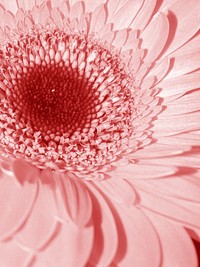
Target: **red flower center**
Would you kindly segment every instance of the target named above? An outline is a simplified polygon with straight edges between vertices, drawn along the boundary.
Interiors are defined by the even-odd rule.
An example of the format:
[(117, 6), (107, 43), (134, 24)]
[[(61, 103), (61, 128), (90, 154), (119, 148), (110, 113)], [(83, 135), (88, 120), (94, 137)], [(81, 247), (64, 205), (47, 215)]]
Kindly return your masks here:
[(91, 171), (115, 159), (128, 148), (129, 138), (132, 132), (133, 108), (133, 97), (131, 92), (132, 80), (125, 70), (118, 55), (112, 51), (112, 48), (105, 47), (92, 37), (79, 34), (68, 34), (58, 30), (35, 30), (28, 34), (21, 36), (16, 40), (10, 41), (1, 49), (1, 70), (0, 74), (1, 94), (1, 125), (2, 129), (1, 138), (1, 149), (5, 155), (11, 154), (19, 158), (24, 158), (42, 168), (49, 167), (60, 170)]

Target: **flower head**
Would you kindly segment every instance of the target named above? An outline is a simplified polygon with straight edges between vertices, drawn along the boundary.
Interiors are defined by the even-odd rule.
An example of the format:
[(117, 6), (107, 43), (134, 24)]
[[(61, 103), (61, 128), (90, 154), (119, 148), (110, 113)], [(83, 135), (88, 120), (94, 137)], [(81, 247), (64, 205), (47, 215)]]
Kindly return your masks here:
[(1, 0), (0, 13), (2, 17), (0, 21), (0, 112), (1, 192), (3, 213), (0, 226), (1, 239), (0, 260), (5, 266), (21, 266), (25, 264), (32, 266), (132, 266), (136, 267), (157, 266), (196, 266), (197, 260), (189, 233), (193, 238), (200, 239), (200, 226), (199, 205), (200, 198), (199, 165), (200, 115), (199, 108), (200, 90), (199, 55), (199, 23), (198, 0), (156, 1), (111, 0), (103, 1), (54, 1), (35, 1), (13, 0), (8, 3)]

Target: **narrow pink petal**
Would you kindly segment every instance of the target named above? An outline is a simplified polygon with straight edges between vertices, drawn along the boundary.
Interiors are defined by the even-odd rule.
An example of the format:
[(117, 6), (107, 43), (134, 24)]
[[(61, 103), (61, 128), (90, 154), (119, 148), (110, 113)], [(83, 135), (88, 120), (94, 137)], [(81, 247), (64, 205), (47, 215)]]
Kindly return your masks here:
[(62, 0), (62, 1), (58, 8), (59, 8), (60, 12), (62, 12), (63, 16), (66, 18), (70, 17), (69, 16), (69, 11), (70, 9), (68, 4), (70, 4), (68, 2), (64, 0), (65, 1)]
[(54, 7), (58, 8), (61, 4), (62, 6), (63, 1), (64, 2), (68, 3), (68, 1), (62, 0), (51, 0), (51, 5), (54, 9)]
[[(171, 30), (171, 34), (169, 41), (169, 45), (166, 50), (165, 55), (167, 54), (168, 55), (175, 50), (180, 47), (190, 39), (199, 29), (200, 22), (199, 9), (199, 0), (189, 0), (191, 1), (183, 0), (178, 0), (174, 2), (174, 3), (169, 9), (168, 13), (166, 10), (170, 23), (170, 27), (173, 32)], [(172, 36), (173, 33), (174, 36)]]
[(200, 137), (199, 133), (195, 134), (194, 132), (190, 133), (181, 133), (183, 134), (168, 137), (160, 138), (159, 141), (160, 142), (164, 144), (171, 144), (175, 146), (180, 145), (191, 145), (196, 146), (200, 144)]
[(160, 3), (159, 9), (162, 10), (166, 10), (170, 8), (177, 0), (163, 0), (162, 3)]
[(173, 174), (176, 172), (176, 168), (171, 166), (163, 166), (147, 164), (138, 163), (136, 164), (132, 164), (130, 163), (129, 165), (124, 168), (125, 167), (117, 167), (115, 171), (110, 172), (110, 175), (126, 179), (151, 179), (158, 178), (169, 175)]
[(134, 159), (134, 157), (140, 159), (144, 159), (157, 158), (157, 157), (160, 158), (162, 154), (162, 157), (168, 156), (175, 155), (182, 153), (191, 149), (191, 146), (186, 144), (183, 147), (180, 143), (178, 146), (178, 144), (174, 147), (173, 143), (172, 145), (173, 140), (170, 144), (160, 143), (154, 143), (145, 148), (145, 154), (143, 150), (138, 150), (132, 154), (128, 155), (127, 157), (131, 159)]
[(114, 29), (116, 30), (119, 30), (125, 28), (129, 28), (129, 27), (135, 16), (136, 16), (140, 9), (143, 3), (143, 1), (133, 0), (127, 0), (129, 1), (125, 1), (125, 3), (116, 13), (111, 19), (110, 17), (110, 23), (111, 21), (114, 25)]
[(153, 76), (155, 76), (156, 80), (156, 84), (162, 80), (166, 75), (169, 69), (170, 65), (170, 61), (166, 56), (165, 58), (156, 62), (153, 68), (152, 68), (147, 76), (147, 78)]
[(39, 8), (35, 7), (31, 10), (31, 14), (33, 18), (36, 23), (40, 23), (42, 25), (46, 23), (48, 18), (50, 18), (50, 14), (48, 6), (46, 3), (42, 3), (44, 4), (38, 7)]
[(109, 16), (111, 19), (120, 7), (120, 4), (121, 0), (115, 0), (117, 1), (112, 0), (108, 0), (107, 3), (107, 7), (109, 11)]
[(38, 194), (33, 207), (29, 216), (26, 222), (20, 230), (16, 236), (17, 240), (27, 247), (33, 250), (36, 250), (40, 248), (49, 243), (52, 238), (58, 227), (58, 221), (56, 221), (55, 217), (57, 214), (55, 204), (55, 199), (52, 191), (49, 184), (40, 184)]
[(90, 28), (90, 32), (97, 32), (106, 24), (107, 16), (106, 12), (105, 5), (101, 4), (103, 5), (101, 5), (95, 9), (91, 16)]
[(155, 192), (158, 194), (171, 196), (175, 198), (179, 198), (192, 201), (192, 202), (196, 202), (200, 203), (200, 184), (198, 180), (194, 177), (187, 175), (182, 176), (184, 177), (173, 176), (173, 178), (170, 177), (165, 179), (149, 180), (148, 182), (141, 180), (139, 180), (135, 181), (136, 186), (138, 185), (141, 187), (146, 188), (153, 193)]
[(60, 224), (60, 229), (52, 241), (41, 252), (36, 255), (36, 262), (35, 260), (36, 266), (46, 266), (50, 267), (61, 266), (71, 266), (69, 267), (85, 266), (85, 265), (89, 258), (93, 244), (93, 226), (84, 227), (80, 227), (80, 228), (69, 222), (64, 222)]
[(89, 32), (89, 25), (88, 21), (87, 16), (82, 15), (79, 21), (78, 22), (77, 29), (80, 29), (78, 30), (83, 31), (88, 34)]
[[(158, 165), (171, 166), (178, 166), (178, 171), (177, 175), (184, 175), (187, 170), (187, 166), (191, 172), (192, 171), (191, 168), (198, 168), (199, 166), (199, 154), (195, 153), (198, 155), (194, 155), (195, 151), (194, 152), (192, 150), (190, 146), (190, 151), (188, 148), (188, 155), (181, 155), (173, 157), (160, 157), (156, 158), (156, 161)], [(155, 158), (149, 159), (148, 157), (148, 160), (146, 159), (140, 161), (144, 164), (152, 164), (155, 162)], [(176, 151), (176, 146), (177, 145), (174, 145), (174, 148), (171, 149)], [(186, 144), (181, 146), (189, 147)], [(191, 155), (192, 153), (193, 152), (193, 155)], [(185, 169), (186, 167), (186, 171)]]
[(118, 235), (116, 225), (115, 216), (112, 211), (105, 199), (103, 195), (98, 191), (100, 190), (90, 183), (88, 183), (88, 187), (91, 191), (91, 195), (93, 206), (93, 217), (94, 233), (95, 237), (92, 251), (89, 262), (91, 266), (109, 266), (116, 254), (117, 249), (118, 245)]
[(133, 49), (134, 52), (138, 46), (139, 42), (138, 42), (139, 40), (137, 38), (137, 31), (134, 31), (132, 30), (128, 32), (128, 37), (124, 46), (123, 47), (124, 52), (126, 50)]
[(154, 228), (151, 223), (146, 216), (141, 210), (134, 206), (128, 207), (124, 205), (120, 205), (116, 204), (118, 205), (114, 205), (118, 215), (117, 219), (118, 223), (119, 243), (118, 251), (114, 260), (114, 263), (118, 266), (125, 266), (144, 267), (149, 266), (149, 262), (152, 266), (156, 267), (160, 266), (161, 255), (159, 242)]
[(200, 102), (200, 91), (198, 90), (192, 92), (182, 96), (174, 101), (169, 102), (167, 105), (166, 109), (160, 114), (159, 118), (164, 117), (172, 116), (180, 114), (185, 114), (197, 111), (199, 111), (200, 109), (199, 100)]
[(63, 20), (61, 14), (57, 8), (55, 8), (51, 10), (51, 17), (53, 21), (58, 28), (62, 28), (63, 26)]
[(101, 39), (103, 40), (101, 41), (105, 41), (109, 43), (113, 43), (111, 42), (113, 41), (115, 36), (115, 32), (113, 31), (109, 32), (107, 32), (103, 35)]
[(107, 35), (112, 32), (112, 24), (110, 23), (105, 24), (99, 31), (98, 34), (100, 38), (105, 37), (103, 36)]
[(167, 16), (162, 13), (161, 13), (156, 16), (142, 33), (141, 36), (142, 40), (142, 47), (143, 49), (147, 49), (147, 54), (145, 58), (146, 63), (147, 62), (151, 62), (157, 59), (157, 58), (161, 53), (166, 43), (168, 37), (169, 31), (169, 24)]
[(112, 43), (114, 47), (115, 46), (117, 49), (121, 49), (124, 45), (127, 39), (128, 34), (128, 30), (126, 29), (122, 29), (124, 30), (120, 30), (116, 32), (115, 37), (115, 38)]
[(149, 212), (146, 213), (150, 218), (152, 222), (155, 226), (155, 228), (158, 234), (161, 246), (162, 252), (162, 267), (176, 266), (187, 267), (189, 266), (196, 267), (198, 266), (198, 262), (196, 252), (192, 241), (185, 229), (168, 222), (160, 219), (160, 218), (155, 216)]
[[(1, 19), (0, 21), (0, 25), (2, 33), (3, 36), (3, 31), (5, 23), (4, 24), (4, 20)], [(0, 4), (0, 16), (3, 17), (5, 10)]]
[[(0, 177), (0, 195), (1, 199), (0, 204), (1, 215), (0, 232), (1, 239), (8, 237), (13, 233), (18, 230), (27, 218), (31, 210), (35, 200), (37, 192), (37, 184), (33, 183), (31, 184), (28, 180), (21, 184), (19, 182), (16, 178), (13, 173), (9, 175), (1, 172)], [(23, 176), (24, 170), (20, 169), (18, 173), (20, 172), (22, 176)], [(25, 177), (21, 177), (24, 179)]]
[(84, 13), (84, 9), (83, 2), (79, 2), (75, 3), (71, 8), (70, 6), (70, 12), (69, 17), (71, 20), (76, 19), (74, 18), (80, 19), (81, 17)]
[(68, 176), (63, 174), (64, 175), (57, 175), (58, 179), (57, 178), (58, 186), (59, 186), (56, 194), (59, 213), (59, 215), (63, 220), (67, 220), (71, 219), (74, 224), (81, 226), (87, 225), (91, 219), (92, 213), (92, 204), (90, 196), (88, 191), (85, 185), (80, 181), (73, 179), (69, 178)]
[(18, 24), (19, 21), (23, 21), (25, 16), (24, 11), (23, 9), (18, 9), (18, 10), (15, 16), (15, 19)]
[(29, 17), (26, 17), (24, 21), (24, 24), (27, 30), (29, 30), (33, 27), (34, 23)]
[(191, 203), (188, 201), (179, 203), (177, 198), (168, 197), (165, 195), (157, 194), (153, 192), (146, 187), (139, 186), (137, 183), (134, 184), (139, 193), (140, 197), (140, 206), (147, 210), (151, 211), (160, 216), (161, 216), (170, 221), (173, 221), (182, 225), (188, 226), (190, 228), (194, 229), (198, 229), (200, 224), (200, 205), (196, 206), (196, 210), (193, 210), (193, 207), (190, 207), (189, 203)]
[(195, 89), (199, 88), (200, 73), (190, 73), (192, 74), (183, 75), (180, 80), (180, 77), (169, 79), (165, 79), (159, 83), (158, 87), (162, 88), (162, 90), (159, 95), (162, 97), (171, 97), (173, 96), (176, 100), (176, 96), (180, 96), (184, 94), (193, 89)]
[(16, 266), (26, 266), (26, 265), (31, 257), (31, 256), (28, 251), (19, 246), (15, 240), (12, 239), (4, 242), (0, 242), (0, 258), (1, 266), (9, 267)]
[(133, 74), (137, 72), (141, 65), (142, 60), (144, 55), (144, 51), (142, 50), (136, 50), (134, 54), (133, 52), (133, 54), (129, 60), (128, 64), (127, 64), (130, 68), (132, 70)]
[(36, 7), (37, 6), (39, 6), (48, 1), (49, 0), (35, 0)]
[(98, 186), (102, 191), (103, 192), (109, 196), (109, 198), (113, 199), (115, 201), (129, 205), (135, 202), (136, 196), (134, 190), (125, 180), (114, 177), (109, 179), (108, 179), (97, 182), (95, 182), (96, 186)]
[(4, 7), (5, 9), (11, 11), (14, 15), (17, 11), (18, 7), (17, 1), (15, 0), (9, 1), (5, 0), (1, 0), (0, 2)]
[(19, 183), (23, 184), (31, 182), (36, 183), (38, 180), (40, 176), (40, 170), (33, 166), (27, 163), (26, 161), (22, 160), (15, 160), (13, 164), (13, 172), (15, 176), (18, 180)]
[[(20, 8), (24, 10), (31, 10), (35, 5), (35, 0), (27, 0), (29, 1), (23, 0), (17, 0), (18, 8)], [(12, 2), (14, 1), (9, 1)]]
[(14, 15), (10, 12), (9, 11), (5, 11), (3, 15), (3, 19), (5, 24), (5, 26), (9, 27), (10, 30), (11, 28), (11, 30), (16, 28), (16, 23)]
[(133, 21), (130, 26), (130, 28), (137, 30), (139, 29), (139, 30), (143, 31), (146, 26), (150, 20), (153, 14), (153, 12), (155, 8), (157, 1), (158, 0), (154, 0), (148, 1), (150, 0), (145, 0), (143, 5), (141, 9), (138, 13), (136, 17)]
[(173, 67), (169, 74), (167, 78), (177, 77), (181, 75), (183, 75), (196, 70), (199, 68), (200, 56), (200, 45), (199, 47), (200, 39), (200, 35), (196, 36), (194, 39), (187, 43), (182, 47), (170, 55), (171, 60), (172, 58), (173, 63)]
[(88, 0), (84, 1), (85, 3), (85, 8), (86, 12), (93, 12), (96, 8), (102, 4), (103, 4), (107, 1), (105, 0), (100, 0), (96, 1), (92, 0)]
[(197, 111), (192, 113), (186, 114), (177, 114), (173, 116), (167, 117), (162, 117), (162, 113), (160, 119), (156, 120), (152, 129), (157, 135), (161, 134), (161, 135), (165, 134), (167, 135), (171, 135), (187, 131), (191, 131), (198, 130), (200, 129), (199, 120), (200, 122), (200, 112)]

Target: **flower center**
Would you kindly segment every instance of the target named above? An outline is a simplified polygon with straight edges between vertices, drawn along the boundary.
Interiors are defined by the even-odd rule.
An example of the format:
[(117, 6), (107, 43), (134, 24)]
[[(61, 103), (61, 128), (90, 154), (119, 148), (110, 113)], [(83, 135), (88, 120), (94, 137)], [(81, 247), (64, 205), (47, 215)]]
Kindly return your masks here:
[[(96, 107), (99, 103), (96, 92), (92, 93), (92, 84), (85, 77), (74, 70), (63, 64), (54, 64), (56, 63), (44, 66), (41, 65), (28, 68), (26, 73), (22, 73), (20, 79), (18, 79), (15, 88), (18, 91), (12, 106), (15, 108), (15, 113), (18, 117), (19, 121), (22, 117), (35, 131), (40, 131), (45, 141), (52, 139), (58, 142), (64, 132), (70, 136), (73, 135), (76, 131), (80, 133), (88, 131), (87, 125), (91, 124), (91, 121), (97, 116), (97, 109)], [(57, 134), (57, 138), (53, 137)]]
[(25, 159), (42, 168), (51, 167), (52, 169), (80, 171), (92, 171), (113, 160), (127, 149), (129, 145), (129, 138), (133, 131), (133, 96), (131, 92), (132, 80), (125, 70), (118, 55), (92, 37), (76, 33), (69, 34), (56, 29), (52, 30), (46, 29), (35, 29), (29, 33), (18, 37), (2, 46), (0, 52), (1, 65), (0, 70), (0, 91), (1, 95), (0, 114), (1, 131), (0, 135), (1, 141), (0, 149), (5, 156), (12, 156)]

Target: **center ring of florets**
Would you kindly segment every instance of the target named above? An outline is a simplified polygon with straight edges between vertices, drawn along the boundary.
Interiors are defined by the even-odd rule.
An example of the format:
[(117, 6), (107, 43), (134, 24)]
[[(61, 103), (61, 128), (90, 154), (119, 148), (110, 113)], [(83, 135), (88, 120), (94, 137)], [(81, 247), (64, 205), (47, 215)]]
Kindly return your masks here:
[(131, 92), (132, 80), (125, 70), (118, 55), (90, 37), (76, 33), (68, 34), (58, 30), (34, 30), (30, 33), (19, 37), (12, 42), (8, 42), (0, 51), (1, 62), (0, 71), (1, 102), (0, 107), (1, 140), (0, 149), (5, 156), (9, 155), (19, 158), (24, 158), (41, 168), (49, 167), (53, 169), (79, 171), (92, 171), (113, 160), (127, 149), (129, 145), (129, 138), (133, 130), (133, 97)]

